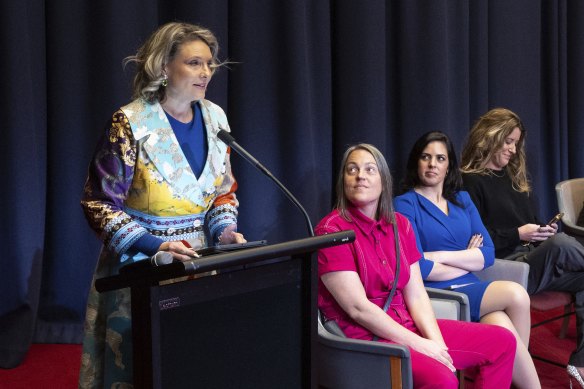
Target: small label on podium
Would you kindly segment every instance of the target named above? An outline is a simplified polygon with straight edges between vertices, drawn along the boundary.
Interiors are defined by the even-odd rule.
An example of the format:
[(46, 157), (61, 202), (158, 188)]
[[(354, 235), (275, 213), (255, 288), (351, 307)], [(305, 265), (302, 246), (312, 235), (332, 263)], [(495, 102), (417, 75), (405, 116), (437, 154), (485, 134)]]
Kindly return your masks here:
[(162, 300), (159, 301), (159, 309), (162, 310), (166, 310), (178, 307), (180, 306), (180, 298), (178, 297)]

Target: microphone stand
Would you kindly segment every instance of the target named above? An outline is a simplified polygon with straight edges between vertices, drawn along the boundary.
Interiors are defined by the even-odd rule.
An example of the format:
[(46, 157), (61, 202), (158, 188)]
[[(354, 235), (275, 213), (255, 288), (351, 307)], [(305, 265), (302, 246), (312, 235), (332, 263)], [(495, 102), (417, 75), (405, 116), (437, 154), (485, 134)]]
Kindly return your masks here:
[(238, 144), (235, 140), (228, 132), (221, 128), (218, 134), (218, 138), (228, 145), (246, 160), (273, 181), (283, 191), (286, 196), (302, 213), (305, 219), (310, 236), (313, 237), (314, 233), (310, 219), (307, 213), (300, 203), (284, 185), (266, 168), (256, 159)]

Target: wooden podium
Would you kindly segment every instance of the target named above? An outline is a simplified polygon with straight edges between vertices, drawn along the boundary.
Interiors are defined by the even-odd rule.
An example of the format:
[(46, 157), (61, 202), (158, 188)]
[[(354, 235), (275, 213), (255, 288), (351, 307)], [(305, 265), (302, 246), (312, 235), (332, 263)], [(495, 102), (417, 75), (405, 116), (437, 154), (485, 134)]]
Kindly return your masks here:
[[(154, 267), (147, 261), (131, 264), (122, 269), (118, 275), (96, 280), (96, 288), (100, 293), (126, 287), (131, 287), (134, 388), (206, 388), (316, 388), (313, 355), (317, 326), (316, 288), (317, 284), (317, 265), (314, 253), (317, 249), (351, 242), (355, 238), (353, 230), (209, 256), (189, 261)], [(201, 274), (198, 278), (172, 283), (165, 281)], [(201, 275), (211, 271), (217, 271), (215, 275)]]

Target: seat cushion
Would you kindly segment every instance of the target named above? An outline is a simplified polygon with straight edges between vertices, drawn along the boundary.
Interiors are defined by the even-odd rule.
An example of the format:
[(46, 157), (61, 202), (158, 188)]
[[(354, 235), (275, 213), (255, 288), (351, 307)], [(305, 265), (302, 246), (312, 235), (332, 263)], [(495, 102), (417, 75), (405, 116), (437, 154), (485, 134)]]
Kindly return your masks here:
[(559, 307), (564, 306), (571, 303), (573, 299), (571, 294), (566, 292), (554, 291), (544, 291), (531, 296), (531, 308), (542, 311), (553, 309)]

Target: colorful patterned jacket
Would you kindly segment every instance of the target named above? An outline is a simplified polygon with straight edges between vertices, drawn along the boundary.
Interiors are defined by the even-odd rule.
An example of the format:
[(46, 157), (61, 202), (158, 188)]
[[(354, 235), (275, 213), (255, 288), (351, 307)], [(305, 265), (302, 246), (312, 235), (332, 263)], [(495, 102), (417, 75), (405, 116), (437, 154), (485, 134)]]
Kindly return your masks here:
[(121, 262), (144, 259), (147, 255), (133, 251), (132, 246), (142, 235), (150, 233), (165, 241), (178, 240), (198, 240), (203, 247), (207, 246), (207, 234), (215, 240), (226, 226), (237, 222), (237, 200), (235, 194), (237, 184), (231, 172), (229, 155), (230, 149), (216, 137), (221, 128), (229, 132), (229, 125), (222, 109), (208, 100), (200, 100), (200, 105), (207, 133), (208, 156), (201, 176), (197, 179), (192, 171), (163, 110), (159, 103), (150, 104), (139, 98), (114, 113), (106, 135), (99, 144), (90, 166), (81, 203), (90, 225), (104, 242), (104, 249), (119, 256)]

